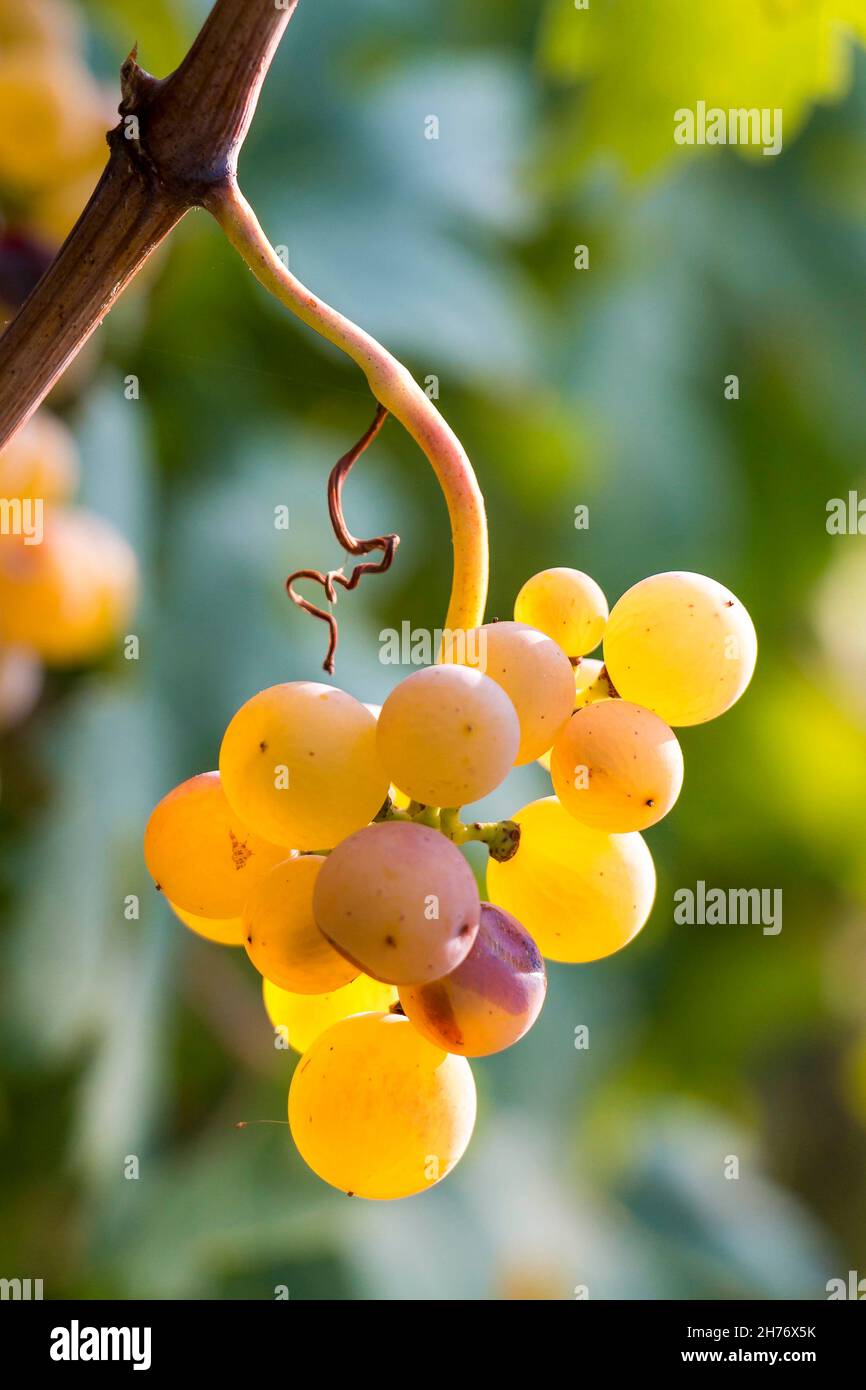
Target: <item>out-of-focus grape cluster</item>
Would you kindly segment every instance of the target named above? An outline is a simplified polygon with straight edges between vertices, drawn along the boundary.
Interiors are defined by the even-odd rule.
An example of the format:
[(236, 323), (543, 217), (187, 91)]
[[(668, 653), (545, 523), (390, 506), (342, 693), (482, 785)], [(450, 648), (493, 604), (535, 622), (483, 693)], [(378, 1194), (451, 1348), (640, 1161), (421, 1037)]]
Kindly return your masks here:
[[(301, 1053), (289, 1092), (289, 1122), (298, 1150), (319, 1177), (350, 1194), (389, 1200), (425, 1190), (449, 1172), (468, 1145), (475, 1119), (475, 1087), (468, 1059), (497, 1053), (522, 1038), (540, 1014), (547, 987), (544, 959), (581, 964), (609, 956), (630, 942), (646, 923), (655, 897), (655, 864), (640, 832), (658, 822), (675, 803), (684, 778), (681, 749), (671, 726), (702, 723), (728, 710), (749, 684), (757, 656), (756, 633), (746, 610), (721, 584), (694, 573), (655, 574), (630, 589), (610, 612), (602, 589), (581, 571), (555, 568), (535, 575), (520, 589), (513, 620), (446, 635), (439, 664), (417, 670), (396, 685), (379, 710), (327, 685), (302, 681), (268, 688), (248, 701), (227, 725), (217, 770), (190, 778), (159, 802), (146, 828), (145, 859), (154, 881), (187, 926), (218, 943), (242, 945), (263, 979), (265, 1008), (281, 1040)], [(493, 792), (513, 767), (537, 760), (551, 769), (555, 794), (533, 802), (502, 823), (462, 822), (459, 810)], [(460, 845), (481, 840), (489, 849), (486, 903)], [(588, 655), (604, 640), (604, 662)]]
[[(28, 263), (53, 254), (71, 228), (93, 189), (106, 160), (105, 131), (116, 122), (116, 98), (101, 88), (86, 66), (76, 12), (61, 0), (0, 0), (0, 228), (3, 234), (7, 276), (12, 276), (16, 257), (22, 274)], [(19, 295), (0, 284), (0, 296), (9, 308), (16, 308)]]
[[(43, 667), (79, 666), (99, 658), (121, 630), (135, 600), (136, 560), (127, 543), (100, 517), (74, 505), (80, 464), (71, 432), (60, 418), (43, 408), (0, 453), (0, 730), (24, 719), (39, 697)], [(0, 308), (7, 320), (31, 290), (88, 199), (106, 159), (105, 131), (112, 122), (113, 98), (103, 92), (85, 64), (76, 12), (60, 0), (0, 0)]]
[(40, 692), (42, 667), (76, 667), (98, 659), (119, 634), (134, 605), (137, 582), (137, 561), (128, 543), (101, 517), (72, 503), (79, 472), (78, 454), (71, 434), (62, 420), (43, 409), (19, 432), (0, 454), (0, 499), (6, 524), (0, 537), (0, 728), (9, 727), (28, 715)]

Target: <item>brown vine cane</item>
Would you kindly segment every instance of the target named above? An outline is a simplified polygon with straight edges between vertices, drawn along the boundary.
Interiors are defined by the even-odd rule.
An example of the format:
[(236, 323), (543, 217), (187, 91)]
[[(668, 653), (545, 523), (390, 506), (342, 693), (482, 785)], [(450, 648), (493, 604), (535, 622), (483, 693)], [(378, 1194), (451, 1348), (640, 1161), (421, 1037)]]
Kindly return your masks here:
[(301, 579), (308, 579), (321, 584), (330, 603), (337, 603), (336, 584), (349, 591), (356, 588), (364, 574), (386, 572), (391, 566), (400, 538), (393, 534), (362, 540), (353, 536), (346, 525), (342, 509), (342, 488), (353, 465), (379, 433), (390, 412), (380, 404), (372, 424), (359, 441), (337, 463), (329, 476), (327, 492), (329, 516), (338, 543), (352, 556), (365, 556), (376, 550), (382, 550), (382, 559), (376, 562), (366, 561), (355, 566), (350, 575), (346, 575), (342, 567), (326, 572), (309, 569), (301, 569), (291, 574), (286, 581), (287, 594), (295, 604), (313, 616), (327, 623), (329, 630), (329, 646), (322, 668), (329, 674), (334, 674), (339, 625), (334, 614), (317, 606), (295, 591), (294, 584)]

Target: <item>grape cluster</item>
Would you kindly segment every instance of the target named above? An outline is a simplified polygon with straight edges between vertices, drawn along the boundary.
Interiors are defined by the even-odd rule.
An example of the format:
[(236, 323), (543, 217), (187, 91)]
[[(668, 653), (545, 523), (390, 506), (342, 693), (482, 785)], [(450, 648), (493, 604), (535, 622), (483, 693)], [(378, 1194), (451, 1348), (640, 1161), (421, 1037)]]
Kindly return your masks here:
[[(31, 711), (40, 693), (43, 667), (76, 666), (98, 658), (120, 630), (133, 605), (137, 579), (136, 559), (126, 541), (98, 516), (72, 504), (80, 470), (74, 442), (63, 421), (45, 409), (37, 414), (0, 453), (0, 497), (4, 510), (0, 549), (0, 730), (20, 722)], [(107, 156), (105, 132), (112, 119), (112, 99), (104, 94), (85, 66), (83, 36), (74, 9), (60, 0), (0, 0), (0, 309), (14, 310), (30, 291), (90, 195)]]
[(64, 422), (44, 409), (31, 419), (0, 454), (0, 496), (9, 516), (20, 515), (26, 525), (6, 528), (0, 538), (0, 729), (16, 723), (28, 713), (39, 692), (42, 668), (82, 665), (100, 656), (122, 628), (134, 605), (137, 583), (137, 563), (130, 545), (108, 522), (82, 507), (71, 505), (79, 473), (75, 443)]
[[(447, 635), (438, 665), (414, 671), (393, 689), (380, 710), (330, 686), (305, 681), (278, 685), (257, 694), (234, 715), (224, 735), (218, 770), (194, 777), (169, 793), (153, 812), (144, 837), (147, 868), (183, 922), (212, 941), (242, 945), (263, 979), (265, 1008), (278, 1034), (301, 1054), (289, 1092), (289, 1123), (298, 1149), (313, 1171), (338, 1189), (368, 1198), (391, 1199), (423, 1191), (452, 1169), (468, 1145), (475, 1118), (475, 1088), (468, 1058), (492, 1055), (520, 1040), (541, 1013), (547, 985), (544, 961), (589, 962), (609, 955), (631, 941), (648, 919), (655, 893), (654, 861), (639, 831), (657, 822), (676, 801), (683, 779), (683, 757), (671, 726), (701, 723), (727, 710), (748, 685), (758, 652), (754, 628), (745, 609), (721, 584), (693, 573), (655, 575), (629, 589), (610, 613), (603, 593), (587, 575), (554, 568), (531, 577), (517, 597), (514, 620)], [(492, 792), (514, 766), (537, 760), (550, 768), (555, 794), (525, 805), (510, 822), (462, 822), (459, 810)], [(486, 903), (459, 845), (480, 839), (489, 848)], [(587, 656), (604, 639), (604, 662)]]

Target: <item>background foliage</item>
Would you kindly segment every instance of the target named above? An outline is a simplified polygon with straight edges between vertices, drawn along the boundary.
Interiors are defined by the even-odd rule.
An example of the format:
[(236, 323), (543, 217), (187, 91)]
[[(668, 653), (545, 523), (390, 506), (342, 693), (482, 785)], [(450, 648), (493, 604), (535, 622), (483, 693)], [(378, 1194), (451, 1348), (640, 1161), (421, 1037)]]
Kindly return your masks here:
[[(327, 470), (372, 417), (360, 375), (267, 300), (204, 214), (192, 215), (103, 328), (90, 387), (64, 407), (82, 446), (86, 495), (133, 539), (144, 569), (140, 659), (54, 680), (37, 714), (2, 747), (2, 1274), (45, 1278), (46, 1296), (268, 1298), (284, 1283), (294, 1298), (571, 1298), (582, 1283), (593, 1297), (824, 1297), (826, 1280), (866, 1266), (866, 556), (863, 537), (827, 535), (826, 501), (863, 485), (862, 327), (866, 310), (866, 54), (839, 36), (838, 19), (865, 26), (860, 0), (591, 5), (591, 18), (571, 5), (380, 0), (325, 6), (302, 2), (269, 81), (241, 166), (242, 182), (274, 243), (288, 245), (294, 272), (441, 385), (440, 405), (467, 445), (488, 500), (494, 549), (490, 615), (507, 616), (522, 579), (549, 563), (591, 571), (613, 599), (640, 576), (670, 567), (703, 570), (731, 587), (753, 612), (762, 647), (751, 693), (721, 723), (683, 732), (686, 786), (672, 817), (648, 835), (660, 873), (651, 923), (630, 951), (591, 967), (555, 967), (543, 1018), (518, 1050), (476, 1065), (481, 1107), (476, 1138), (456, 1174), (425, 1197), (385, 1206), (350, 1201), (316, 1182), (277, 1127), (232, 1128), (236, 1119), (283, 1118), (291, 1058), (276, 1050), (247, 962), (182, 930), (148, 887), (139, 846), (146, 812), (167, 787), (214, 762), (226, 719), (249, 694), (277, 680), (316, 676), (324, 632), (286, 604), (281, 585), (289, 569), (338, 562), (324, 512)], [(348, 486), (346, 511), (355, 534), (400, 531), (396, 569), (343, 601), (337, 680), (363, 700), (379, 701), (399, 673), (377, 661), (381, 628), (442, 622), (451, 570), (447, 523), (429, 468), (391, 425)], [(143, 64), (162, 75), (178, 61), (207, 7), (192, 0), (91, 0), (86, 6), (92, 66), (109, 81), (137, 36)], [(672, 145), (671, 109), (699, 99), (786, 107), (786, 151), (776, 160)], [(784, 929), (674, 926), (672, 892), (701, 879), (712, 885), (784, 889)], [(521, 768), (486, 808), (502, 815), (547, 790), (544, 773)], [(141, 893), (141, 921), (124, 920), (124, 898)], [(290, 506), (289, 536), (272, 526), (277, 505)], [(574, 530), (574, 506), (590, 505), (590, 530)], [(590, 271), (573, 269), (578, 243), (590, 246)], [(440, 140), (424, 140), (424, 116), (439, 116)], [(740, 376), (740, 401), (722, 396), (729, 372)], [(141, 400), (123, 399), (128, 374), (141, 378)], [(141, 1157), (139, 1181), (122, 1176), (128, 1154)], [(722, 1177), (729, 1154), (740, 1156), (740, 1181)], [(573, 1047), (578, 1025), (590, 1026), (590, 1050)]]

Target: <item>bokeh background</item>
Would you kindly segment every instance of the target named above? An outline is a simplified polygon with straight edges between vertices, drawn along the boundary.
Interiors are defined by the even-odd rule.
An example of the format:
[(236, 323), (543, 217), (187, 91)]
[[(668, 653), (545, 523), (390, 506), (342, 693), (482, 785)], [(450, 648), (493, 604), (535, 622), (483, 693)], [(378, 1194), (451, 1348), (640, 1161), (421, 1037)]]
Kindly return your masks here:
[[(761, 639), (759, 667), (748, 696), (721, 722), (683, 731), (687, 783), (673, 815), (647, 835), (660, 872), (657, 907), (627, 952), (592, 966), (552, 968), (548, 1002), (536, 1029), (512, 1052), (474, 1065), (481, 1103), (475, 1139), (455, 1174), (428, 1195), (389, 1205), (352, 1201), (318, 1183), (277, 1126), (232, 1127), (238, 1119), (283, 1118), (293, 1055), (277, 1050), (244, 953), (202, 942), (173, 920), (145, 878), (140, 835), (151, 805), (178, 780), (214, 765), (224, 724), (250, 693), (279, 680), (320, 677), (324, 630), (286, 603), (282, 580), (294, 567), (340, 563), (325, 517), (326, 473), (372, 417), (359, 372), (269, 302), (204, 213), (190, 215), (113, 314), (51, 405), (72, 425), (82, 454), (83, 499), (130, 538), (141, 562), (140, 657), (50, 676), (38, 707), (0, 743), (2, 914), (0, 1275), (44, 1278), (46, 1298), (271, 1298), (280, 1284), (296, 1299), (553, 1299), (826, 1297), (826, 1280), (866, 1268), (866, 538), (827, 534), (827, 501), (866, 486), (862, 327), (866, 316), (866, 67), (866, 7), (858, 0), (634, 0), (577, 11), (571, 1), (363, 0), (325, 6), (302, 0), (265, 89), (240, 167), (245, 190), (298, 275), (399, 353), (419, 378), (439, 377), (440, 406), (467, 445), (488, 502), (492, 536), (491, 616), (507, 616), (522, 580), (548, 564), (592, 572), (612, 600), (644, 574), (681, 567), (715, 575), (750, 607)], [(448, 523), (429, 467), (391, 424), (347, 487), (347, 517), (355, 534), (401, 533), (395, 569), (342, 601), (337, 683), (376, 702), (404, 672), (378, 662), (383, 628), (442, 624), (450, 579)], [(87, 65), (108, 88), (135, 38), (143, 65), (162, 75), (178, 63), (208, 6), (201, 0), (66, 0), (84, 22)], [(781, 156), (673, 145), (672, 110), (697, 102), (783, 107), (786, 145)], [(784, 890), (783, 931), (673, 924), (673, 891), (696, 883)], [(549, 789), (544, 772), (522, 768), (483, 809), (505, 815)], [(274, 507), (290, 508), (290, 532), (274, 529)], [(573, 526), (578, 505), (590, 506), (589, 530)], [(126, 920), (130, 894), (141, 895), (140, 920)], [(140, 1158), (138, 1181), (123, 1176), (127, 1155)], [(724, 398), (728, 374), (739, 376), (739, 400)], [(589, 246), (589, 270), (574, 269), (579, 244)], [(425, 117), (436, 114), (440, 139), (425, 139)], [(7, 227), (22, 214), (6, 190)]]

